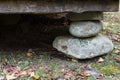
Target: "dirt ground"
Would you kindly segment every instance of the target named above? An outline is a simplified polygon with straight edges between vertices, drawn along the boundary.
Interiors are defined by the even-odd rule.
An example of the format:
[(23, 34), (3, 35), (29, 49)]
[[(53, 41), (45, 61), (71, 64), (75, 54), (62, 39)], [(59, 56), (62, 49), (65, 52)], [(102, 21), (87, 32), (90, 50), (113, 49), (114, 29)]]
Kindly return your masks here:
[[(48, 19), (44, 20), (44, 22), (42, 16), (40, 20), (35, 17), (37, 16), (30, 16), (32, 15), (27, 16), (28, 20), (25, 19), (27, 18), (23, 18), (23, 21), (20, 22), (11, 26), (1, 25), (0, 30), (0, 58), (0, 80), (28, 80), (120, 80), (120, 29), (120, 20), (119, 18), (120, 14), (119, 12), (117, 13), (104, 13), (104, 19), (103, 21), (104, 29), (100, 32), (104, 35), (109, 38), (113, 41), (115, 47), (113, 51), (110, 53), (106, 55), (97, 57), (93, 59), (81, 60), (74, 59), (67, 56), (62, 53), (57, 51), (53, 48), (52, 47), (52, 42), (56, 36), (66, 34), (67, 30), (66, 24), (69, 25), (69, 21), (67, 21), (63, 19), (51, 21), (51, 18), (49, 21), (48, 23)], [(24, 27), (20, 27), (21, 23), (24, 24), (26, 27), (30, 27), (28, 29)], [(56, 27), (57, 29), (60, 24), (59, 28), (60, 27), (59, 31), (56, 31)], [(41, 27), (37, 26), (41, 24), (44, 23)], [(55, 35), (55, 31), (60, 34)], [(54, 24), (54, 29), (49, 28), (51, 28)], [(64, 29), (61, 27), (66, 27), (66, 29), (62, 30)], [(31, 22), (30, 23), (30, 24), (27, 23)], [(45, 28), (42, 27), (44, 26)]]

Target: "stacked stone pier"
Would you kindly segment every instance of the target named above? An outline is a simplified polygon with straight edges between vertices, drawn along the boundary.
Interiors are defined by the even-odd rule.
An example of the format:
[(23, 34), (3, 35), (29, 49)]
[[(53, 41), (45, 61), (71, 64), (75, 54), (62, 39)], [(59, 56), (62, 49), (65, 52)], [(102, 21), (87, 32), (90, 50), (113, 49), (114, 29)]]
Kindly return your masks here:
[(105, 54), (110, 52), (113, 48), (113, 43), (108, 38), (103, 36), (100, 32), (102, 30), (103, 26), (101, 20), (103, 19), (103, 15), (102, 12), (114, 12), (119, 10), (119, 0), (1, 0), (0, 3), (0, 14), (29, 14), (38, 15), (43, 14), (41, 15), (58, 14), (67, 13), (66, 17), (71, 21), (70, 25), (69, 26), (69, 35), (60, 36), (56, 37), (54, 41), (53, 42), (53, 47), (57, 49), (58, 51), (62, 52), (67, 55), (80, 59), (86, 59), (91, 58)]
[(69, 34), (71, 35), (61, 36), (56, 37), (56, 38), (53, 43), (53, 47), (57, 49), (59, 51), (64, 53), (65, 54), (75, 58), (82, 59), (86, 59), (91, 58), (102, 55), (106, 54), (113, 50), (113, 44), (111, 40), (110, 40), (99, 32), (103, 29), (102, 21), (101, 23), (101, 21), (103, 17), (103, 14), (100, 12), (96, 12), (92, 13), (86, 12), (88, 13), (74, 14), (76, 13), (70, 14), (67, 15), (67, 16), (71, 21), (69, 28)]

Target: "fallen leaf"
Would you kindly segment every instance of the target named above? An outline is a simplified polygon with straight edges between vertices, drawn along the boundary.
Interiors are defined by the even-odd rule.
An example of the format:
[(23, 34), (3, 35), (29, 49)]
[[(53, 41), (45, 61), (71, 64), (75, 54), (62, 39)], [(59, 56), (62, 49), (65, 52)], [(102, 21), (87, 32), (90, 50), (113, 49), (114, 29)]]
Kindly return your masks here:
[(66, 73), (66, 71), (63, 67), (60, 71), (63, 73)]
[(68, 80), (72, 77), (74, 77), (73, 73), (71, 71), (67, 71), (64, 75), (64, 80)]
[(44, 67), (45, 66), (40, 66), (39, 68), (41, 71)]
[(120, 58), (119, 59), (118, 57), (114, 59), (118, 62), (120, 62)]
[(5, 77), (4, 76), (0, 76), (0, 80), (5, 80)]
[(73, 76), (72, 72), (67, 72), (66, 75), (69, 76)]
[(40, 76), (36, 74), (37, 75), (33, 75), (32, 77), (37, 80), (38, 78), (39, 80)]
[(29, 73), (30, 77), (33, 77), (35, 74), (35, 72), (29, 72), (28, 75)]
[(2, 65), (6, 66), (7, 64), (7, 62), (2, 62)]
[(18, 74), (20, 70), (21, 69), (17, 66), (13, 65), (10, 65), (5, 68), (3, 68), (3, 73), (7, 75), (8, 74), (14, 74), (12, 73), (17, 74)]
[(79, 61), (77, 59), (73, 59), (70, 61), (75, 62), (77, 63)]
[(32, 52), (27, 52), (26, 55), (28, 57), (32, 56), (33, 55)]
[(82, 78), (89, 77), (91, 75), (87, 73), (80, 73), (80, 75)]
[(12, 80), (18, 78), (14, 75), (16, 74), (12, 74), (10, 75), (6, 75), (6, 79), (8, 80)]
[(115, 53), (119, 53), (120, 51), (120, 50), (117, 49), (116, 51), (115, 49)]
[(19, 72), (21, 73), (19, 74), (23, 75), (27, 75), (28, 74), (27, 71), (23, 71), (25, 70)]
[(104, 61), (105, 60), (101, 57), (100, 57), (97, 62), (99, 63)]

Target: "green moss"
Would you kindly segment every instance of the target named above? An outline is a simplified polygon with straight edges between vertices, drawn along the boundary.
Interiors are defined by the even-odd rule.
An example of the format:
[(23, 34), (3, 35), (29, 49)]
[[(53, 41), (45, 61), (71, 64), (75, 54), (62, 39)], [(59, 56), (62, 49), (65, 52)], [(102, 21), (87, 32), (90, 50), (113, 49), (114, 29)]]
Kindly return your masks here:
[(107, 66), (102, 67), (98, 70), (103, 74), (108, 75), (119, 73), (120, 73), (120, 72), (119, 68), (111, 65), (107, 65)]
[(106, 29), (113, 33), (118, 33), (120, 30), (120, 26), (119, 28), (120, 24), (118, 23), (112, 23), (112, 24), (109, 22), (103, 22), (104, 29)]
[(108, 76), (114, 74), (120, 73), (120, 71), (119, 67), (111, 65), (104, 65), (106, 66), (96, 64), (92, 64), (92, 67), (97, 68), (97, 69), (101, 74), (108, 75)]
[(35, 72), (38, 77), (40, 77), (46, 74), (45, 73), (45, 72), (41, 70), (36, 70)]
[(60, 66), (57, 62), (53, 61), (55, 62), (50, 62), (49, 65), (52, 71), (57, 70), (61, 69), (60, 68)]

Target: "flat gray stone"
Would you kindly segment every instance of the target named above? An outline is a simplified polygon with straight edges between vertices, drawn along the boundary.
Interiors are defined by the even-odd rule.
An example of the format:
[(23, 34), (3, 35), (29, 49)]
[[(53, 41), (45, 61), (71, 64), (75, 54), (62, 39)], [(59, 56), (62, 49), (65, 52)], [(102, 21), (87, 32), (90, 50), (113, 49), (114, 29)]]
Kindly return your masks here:
[(101, 22), (99, 21), (80, 21), (78, 22), (72, 22), (69, 28), (69, 32), (72, 33), (70, 34), (76, 37), (89, 37), (97, 35), (102, 29), (103, 27)]
[(53, 43), (53, 47), (57, 49), (59, 51), (64, 53), (65, 54), (75, 58), (82, 59), (86, 59), (91, 58), (102, 55), (106, 54), (113, 50), (113, 43), (109, 39), (105, 37), (100, 34), (99, 35), (95, 37), (82, 39), (78, 38), (76, 38), (69, 36), (61, 36), (56, 38)]

